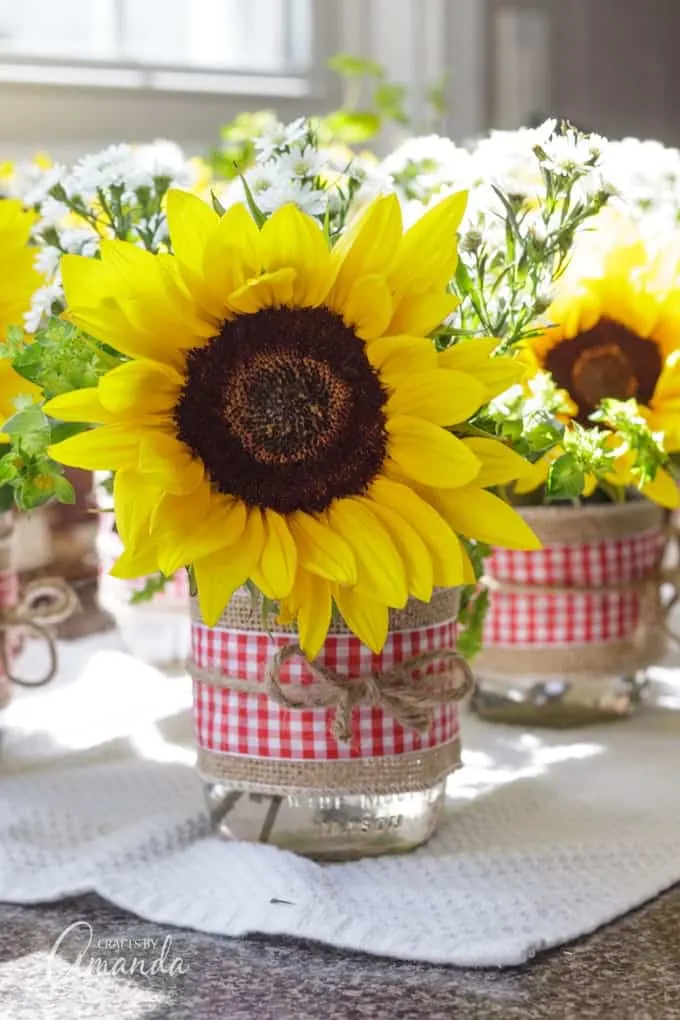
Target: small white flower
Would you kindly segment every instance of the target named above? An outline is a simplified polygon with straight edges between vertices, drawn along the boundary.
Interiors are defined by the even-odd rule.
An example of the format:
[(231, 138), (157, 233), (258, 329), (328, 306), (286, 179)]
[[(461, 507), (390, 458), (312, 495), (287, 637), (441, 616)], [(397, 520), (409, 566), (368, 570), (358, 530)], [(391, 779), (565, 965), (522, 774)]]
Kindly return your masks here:
[(20, 196), (25, 204), (30, 207), (34, 207), (39, 206), (46, 201), (50, 201), (49, 192), (56, 185), (63, 182), (66, 175), (66, 169), (60, 165), (56, 165), (46, 170), (42, 171), (38, 177), (34, 179), (31, 186)]
[(40, 219), (35, 229), (37, 234), (50, 227), (59, 227), (68, 215), (69, 210), (66, 204), (49, 196), (42, 204), (39, 209)]
[(64, 305), (64, 293), (60, 280), (55, 280), (34, 292), (31, 307), (24, 315), (25, 328), (28, 333), (33, 333), (39, 328), (43, 319), (51, 314), (55, 306), (61, 309)]
[(277, 175), (283, 179), (312, 178), (322, 173), (326, 167), (326, 163), (322, 154), (315, 149), (309, 147), (304, 150), (295, 149), (276, 158), (274, 168)]
[(44, 276), (48, 278), (52, 277), (57, 271), (61, 257), (61, 252), (58, 248), (47, 245), (38, 249), (34, 262), (35, 268)]
[(299, 118), (287, 125), (279, 121), (274, 121), (264, 129), (260, 136), (254, 139), (255, 148), (259, 162), (265, 163), (280, 154), (282, 150), (295, 148), (299, 148), (299, 143), (306, 138), (309, 128), (306, 118)]

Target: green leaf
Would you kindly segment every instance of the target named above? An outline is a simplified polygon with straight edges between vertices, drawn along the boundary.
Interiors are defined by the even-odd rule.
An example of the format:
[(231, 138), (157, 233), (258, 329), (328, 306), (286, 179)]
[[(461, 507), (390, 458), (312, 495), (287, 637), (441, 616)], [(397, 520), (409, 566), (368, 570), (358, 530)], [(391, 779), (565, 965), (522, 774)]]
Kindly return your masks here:
[(13, 509), (15, 505), (14, 489), (8, 485), (2, 485), (0, 488), (0, 513), (5, 513)]
[(369, 77), (381, 79), (385, 76), (385, 69), (381, 64), (373, 60), (341, 52), (334, 55), (328, 60), (327, 67), (342, 78), (358, 78)]
[(248, 207), (258, 227), (261, 228), (266, 221), (267, 217), (259, 208), (256, 203), (249, 185), (246, 179), (242, 175), (241, 179)]
[(373, 102), (382, 116), (402, 125), (408, 125), (410, 121), (404, 106), (406, 95), (406, 87), (402, 85), (384, 82), (377, 85), (374, 91)]
[(222, 204), (213, 190), (211, 190), (211, 200), (214, 211), (221, 217), (226, 213), (225, 207)]
[(17, 435), (24, 435), (29, 433), (46, 429), (49, 431), (49, 423), (47, 418), (40, 408), (34, 406), (28, 409), (21, 411), (14, 415), (7, 421), (3, 427), (3, 431), (8, 435), (12, 436)]
[(159, 572), (147, 577), (143, 586), (140, 590), (133, 593), (129, 603), (133, 605), (151, 601), (155, 595), (163, 592), (171, 579)]
[(62, 475), (56, 475), (54, 478), (54, 494), (60, 503), (73, 505), (76, 500), (76, 495), (75, 490), (71, 483)]
[(574, 500), (582, 495), (585, 484), (585, 475), (572, 454), (566, 453), (558, 458), (550, 467), (546, 486), (549, 496), (554, 499)]
[(363, 143), (373, 138), (380, 131), (381, 119), (378, 114), (368, 111), (338, 111), (327, 116), (322, 122), (336, 140), (349, 145)]

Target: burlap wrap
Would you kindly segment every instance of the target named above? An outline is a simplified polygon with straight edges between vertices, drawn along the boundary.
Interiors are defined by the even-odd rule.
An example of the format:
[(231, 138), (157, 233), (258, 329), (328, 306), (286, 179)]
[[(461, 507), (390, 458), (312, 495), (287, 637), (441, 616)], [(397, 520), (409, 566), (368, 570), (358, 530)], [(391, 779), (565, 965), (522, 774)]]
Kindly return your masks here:
[[(500, 681), (526, 677), (534, 679), (567, 678), (575, 681), (617, 676), (629, 676), (659, 661), (665, 653), (667, 641), (666, 608), (663, 603), (662, 588), (664, 581), (671, 579), (662, 569), (663, 552), (648, 577), (636, 581), (625, 581), (598, 586), (522, 584), (486, 578), (490, 592), (515, 593), (538, 598), (558, 594), (605, 593), (625, 590), (639, 592), (639, 622), (629, 639), (602, 643), (576, 643), (565, 645), (519, 647), (515, 645), (486, 647), (475, 660), (475, 673), (480, 679)], [(521, 508), (520, 513), (540, 538), (544, 546), (582, 545), (625, 537), (656, 530), (662, 533), (668, 526), (668, 513), (651, 502), (641, 500), (619, 505), (595, 505), (576, 508), (554, 507)]]
[[(289, 760), (218, 753), (199, 747), (197, 765), (203, 778), (231, 788), (272, 795), (337, 794), (384, 795), (428, 789), (461, 765), (460, 743), (458, 737), (443, 744), (413, 752), (390, 756), (324, 760)], [(381, 687), (382, 676), (351, 679), (335, 675), (327, 679), (320, 670), (311, 685), (256, 683), (203, 669), (190, 662), (189, 671), (198, 682), (237, 691), (267, 695), (288, 709), (335, 708), (343, 720), (348, 718), (346, 695), (355, 683), (361, 689), (360, 698), (350, 698), (349, 707), (362, 703), (378, 704), (387, 712), (393, 707), (387, 689), (383, 701), (376, 700), (376, 690)], [(424, 716), (419, 718), (413, 693), (418, 691), (419, 678), (413, 677), (408, 711), (414, 712), (414, 726), (425, 725), (425, 716), (439, 704), (460, 700), (470, 691), (472, 681), (469, 669), (452, 649), (442, 649), (438, 658), (451, 661), (451, 669), (434, 677), (423, 677)], [(435, 592), (429, 605), (411, 599), (404, 610), (390, 612), (390, 632), (407, 631), (455, 620), (459, 610), (459, 590), (443, 589)], [(291, 635), (290, 653), (296, 644), (294, 627), (276, 624), (274, 620), (263, 621), (262, 612), (247, 592), (237, 592), (216, 625), (221, 629), (241, 631), (261, 631), (266, 628), (270, 633)], [(405, 671), (423, 669), (435, 655), (429, 654), (403, 665)], [(386, 687), (397, 682), (402, 689), (404, 676), (388, 676), (403, 666), (398, 664), (385, 674)], [(329, 634), (350, 634), (349, 628), (339, 619), (333, 619)], [(203, 623), (197, 601), (192, 599), (191, 612), (194, 623)]]

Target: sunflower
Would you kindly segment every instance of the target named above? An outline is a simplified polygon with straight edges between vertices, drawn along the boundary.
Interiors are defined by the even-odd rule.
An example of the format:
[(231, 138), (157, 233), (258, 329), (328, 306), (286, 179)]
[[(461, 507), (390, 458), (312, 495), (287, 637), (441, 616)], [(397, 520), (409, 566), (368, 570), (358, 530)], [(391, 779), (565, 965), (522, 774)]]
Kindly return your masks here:
[(439, 355), (428, 335), (457, 304), (446, 288), (456, 267), (456, 231), (465, 206), (465, 195), (450, 196), (404, 234), (397, 197), (384, 196), (371, 203), (331, 249), (320, 225), (293, 205), (281, 206), (260, 228), (243, 205), (234, 205), (221, 217), (194, 195), (172, 190), (167, 207), (173, 254), (153, 255), (125, 242), (103, 241), (101, 261), (66, 255), (61, 266), (71, 321), (131, 359), (103, 375), (97, 387), (62, 395), (45, 406), (55, 418), (99, 425), (51, 447), (52, 456), (66, 465), (115, 471), (114, 504), (125, 551), (113, 571), (120, 578), (192, 565), (204, 620), (213, 626), (235, 590), (249, 580), (298, 624), (301, 644), (309, 657), (316, 655), (327, 632), (334, 602), (352, 631), (377, 652), (385, 643), (389, 607), (403, 607), (409, 595), (428, 601), (434, 587), (472, 582), (475, 578), (458, 534), (516, 548), (537, 548), (537, 540), (518, 514), (486, 488), (518, 477), (527, 468), (523, 459), (494, 439), (458, 437), (444, 427), (462, 423), (508, 384), (508, 362), (490, 358), (491, 342), (468, 342)]
[(554, 325), (527, 341), (526, 355), (534, 368), (546, 370), (571, 399), (572, 419), (587, 425), (590, 416), (604, 398), (624, 400), (635, 398), (653, 431), (664, 433), (664, 447), (670, 452), (680, 449), (680, 246), (676, 237), (654, 251), (633, 225), (611, 217), (602, 217), (601, 227), (576, 253), (570, 271), (546, 316)]
[[(0, 290), (0, 339), (6, 339), (9, 325), (22, 325), (24, 313), (28, 310), (32, 294), (40, 284), (41, 277), (34, 267), (34, 251), (28, 245), (31, 227), (35, 219), (34, 214), (25, 211), (18, 200), (2, 199), (0, 203), (0, 276), (2, 283)], [(38, 389), (15, 373), (7, 359), (0, 359), (0, 425), (14, 413), (16, 397), (37, 394)]]

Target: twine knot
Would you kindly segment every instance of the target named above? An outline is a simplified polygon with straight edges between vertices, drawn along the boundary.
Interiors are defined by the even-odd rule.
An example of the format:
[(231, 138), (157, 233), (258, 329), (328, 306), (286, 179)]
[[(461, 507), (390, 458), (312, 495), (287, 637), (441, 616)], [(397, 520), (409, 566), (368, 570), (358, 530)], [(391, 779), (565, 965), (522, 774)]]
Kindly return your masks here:
[[(16, 607), (0, 611), (0, 663), (7, 678), (18, 686), (37, 687), (47, 684), (56, 674), (58, 662), (55, 638), (50, 629), (69, 618), (80, 606), (78, 598), (72, 588), (61, 578), (41, 578), (27, 584)], [(16, 627), (28, 630), (44, 642), (48, 652), (49, 660), (43, 675), (35, 680), (28, 680), (13, 674), (7, 650), (7, 638)]]
[[(432, 724), (435, 710), (442, 705), (461, 701), (472, 691), (474, 684), (472, 672), (466, 661), (452, 648), (423, 653), (393, 666), (384, 672), (352, 678), (307, 659), (299, 645), (291, 644), (278, 651), (269, 663), (265, 676), (264, 692), (281, 706), (291, 709), (335, 708), (331, 731), (336, 740), (346, 743), (352, 740), (351, 714), (356, 705), (363, 704), (386, 708), (402, 726), (422, 734), (427, 732)], [(317, 682), (306, 686), (282, 684), (281, 669), (288, 660), (298, 656), (303, 657)], [(447, 663), (449, 667), (444, 673), (416, 676), (419, 672), (435, 661)]]

